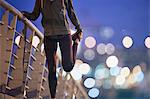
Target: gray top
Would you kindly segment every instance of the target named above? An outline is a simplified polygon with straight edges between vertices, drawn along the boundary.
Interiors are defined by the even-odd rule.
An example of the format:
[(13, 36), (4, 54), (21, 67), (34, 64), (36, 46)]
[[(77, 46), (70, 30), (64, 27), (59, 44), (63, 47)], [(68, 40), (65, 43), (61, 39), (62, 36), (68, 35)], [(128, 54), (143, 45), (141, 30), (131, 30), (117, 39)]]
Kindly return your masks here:
[(42, 14), (42, 25), (44, 28), (44, 35), (46, 36), (55, 35), (59, 35), (70, 34), (69, 25), (68, 21), (67, 20), (66, 13), (67, 13), (72, 23), (75, 27), (76, 29), (80, 29), (80, 25), (78, 20), (75, 14), (72, 2), (72, 0), (36, 0), (35, 4), (34, 9), (32, 12), (32, 13), (25, 12), (24, 16), (25, 15), (29, 20), (36, 20), (39, 16), (41, 12)]

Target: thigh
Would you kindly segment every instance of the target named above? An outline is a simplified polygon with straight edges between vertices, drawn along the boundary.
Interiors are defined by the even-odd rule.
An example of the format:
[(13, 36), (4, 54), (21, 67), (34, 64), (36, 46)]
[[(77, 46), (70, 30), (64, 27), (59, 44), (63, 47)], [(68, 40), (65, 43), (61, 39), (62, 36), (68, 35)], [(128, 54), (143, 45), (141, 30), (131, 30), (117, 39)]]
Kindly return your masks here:
[(72, 52), (72, 40), (71, 35), (64, 35), (59, 41), (61, 51), (62, 57), (62, 64), (64, 68), (64, 69), (69, 68), (71, 69), (73, 64), (73, 59), (72, 55), (73, 57)]
[(44, 38), (44, 48), (47, 60), (48, 64), (48, 68), (51, 70), (55, 69), (53, 68), (56, 67), (56, 57), (57, 45), (57, 41), (48, 36), (47, 36), (45, 37)]

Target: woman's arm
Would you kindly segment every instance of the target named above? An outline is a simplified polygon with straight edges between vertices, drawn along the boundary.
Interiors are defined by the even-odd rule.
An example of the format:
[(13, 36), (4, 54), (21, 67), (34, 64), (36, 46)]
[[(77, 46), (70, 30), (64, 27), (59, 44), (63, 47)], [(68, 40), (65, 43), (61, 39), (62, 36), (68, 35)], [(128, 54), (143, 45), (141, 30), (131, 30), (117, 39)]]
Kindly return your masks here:
[(34, 8), (35, 9), (31, 12), (33, 13), (25, 12), (27, 11), (22, 11), (22, 14), (30, 20), (34, 20), (34, 21), (39, 17), (40, 13), (41, 5), (40, 0), (36, 0)]
[(67, 2), (66, 1), (66, 6), (68, 14), (69, 17), (72, 23), (78, 31), (79, 28), (80, 30), (80, 24), (78, 20), (73, 7), (72, 0), (66, 0)]

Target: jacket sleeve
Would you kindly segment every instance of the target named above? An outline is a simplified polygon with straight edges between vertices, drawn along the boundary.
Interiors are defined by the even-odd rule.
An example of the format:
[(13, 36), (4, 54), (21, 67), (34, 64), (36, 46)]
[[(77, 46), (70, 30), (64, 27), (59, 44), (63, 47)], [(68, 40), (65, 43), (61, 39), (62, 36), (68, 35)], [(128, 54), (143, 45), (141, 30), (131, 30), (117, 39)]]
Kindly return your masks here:
[(80, 24), (75, 13), (73, 6), (72, 0), (66, 0), (66, 7), (68, 15), (72, 23), (75, 27), (76, 29), (80, 29)]
[(41, 6), (40, 0), (36, 0), (34, 8), (35, 9), (31, 12), (33, 13), (31, 13), (24, 11), (23, 10), (23, 15), (29, 19), (30, 20), (34, 20), (34, 21), (39, 17), (40, 13), (40, 7), (41, 9), (40, 5)]

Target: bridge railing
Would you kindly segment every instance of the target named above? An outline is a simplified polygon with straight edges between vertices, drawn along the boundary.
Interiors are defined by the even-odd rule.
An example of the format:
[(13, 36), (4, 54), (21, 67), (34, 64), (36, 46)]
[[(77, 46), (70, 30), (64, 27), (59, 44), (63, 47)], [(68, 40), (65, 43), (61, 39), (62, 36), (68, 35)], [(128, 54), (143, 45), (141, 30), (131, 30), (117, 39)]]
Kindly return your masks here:
[[(50, 95), (49, 92), (47, 79), (48, 71), (46, 64), (46, 59), (44, 54), (43, 37), (43, 33), (40, 32), (33, 23), (28, 20), (29, 19), (24, 18), (20, 11), (15, 8), (8, 3), (4, 0), (0, 0), (0, 98), (6, 98), (7, 95), (11, 96), (15, 98), (31, 98), (35, 99), (39, 98), (44, 99), (49, 99)], [(66, 99), (70, 99), (74, 97), (74, 99), (88, 99), (88, 97), (84, 90), (79, 82), (75, 81), (70, 74), (70, 79), (66, 81), (65, 77), (63, 77), (61, 72), (59, 72), (57, 93), (57, 97), (58, 99), (63, 97)], [(9, 96), (8, 99), (10, 99)]]

